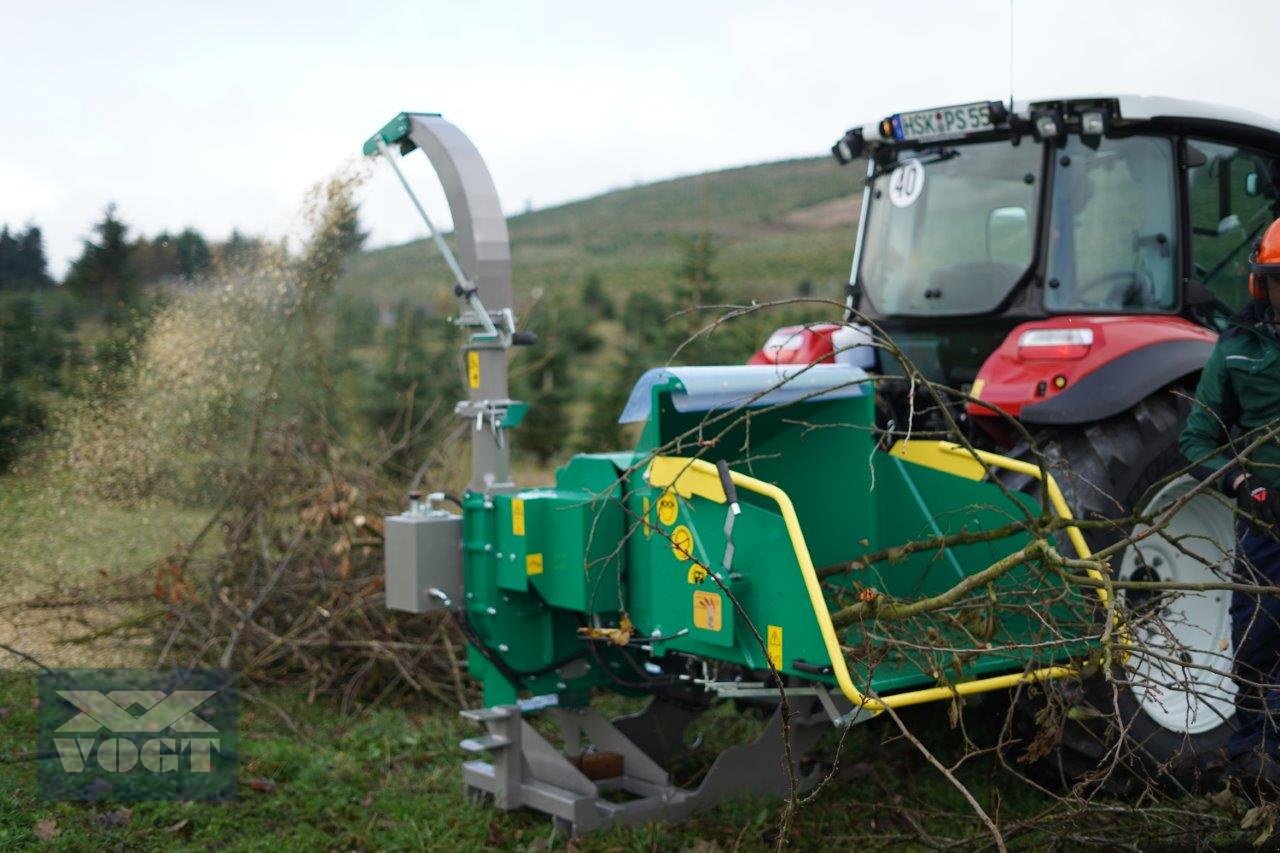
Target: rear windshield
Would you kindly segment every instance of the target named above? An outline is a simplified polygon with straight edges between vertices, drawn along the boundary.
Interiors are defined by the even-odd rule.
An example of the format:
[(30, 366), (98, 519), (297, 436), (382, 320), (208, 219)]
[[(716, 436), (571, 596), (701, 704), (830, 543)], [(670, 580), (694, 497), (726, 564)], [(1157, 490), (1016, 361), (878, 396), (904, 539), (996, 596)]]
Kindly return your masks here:
[(858, 279), (872, 305), (882, 314), (939, 316), (982, 313), (994, 310), (1028, 269), (1032, 261), (1043, 147), (1029, 142), (1016, 145), (1004, 140), (900, 153), (898, 162), (873, 178)]

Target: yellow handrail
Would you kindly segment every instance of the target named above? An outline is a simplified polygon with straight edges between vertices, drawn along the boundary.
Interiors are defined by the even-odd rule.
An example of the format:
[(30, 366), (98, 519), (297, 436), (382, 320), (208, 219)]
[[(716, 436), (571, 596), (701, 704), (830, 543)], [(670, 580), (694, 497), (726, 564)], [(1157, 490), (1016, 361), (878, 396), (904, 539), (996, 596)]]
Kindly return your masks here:
[[(787, 530), (838, 687), (853, 706), (879, 714), (884, 710), (1012, 687), (1016, 685), (1070, 676), (1079, 673), (1075, 667), (1055, 666), (904, 692), (881, 698), (867, 696), (856, 687), (849, 672), (799, 521), (789, 496), (779, 487), (735, 471), (729, 471), (734, 486), (770, 499), (777, 505)], [(685, 498), (697, 495), (722, 504), (727, 501), (716, 467), (707, 461), (693, 458), (657, 456), (653, 459), (646, 473), (647, 481), (656, 488), (672, 487)], [(1037, 466), (988, 452), (970, 449), (948, 442), (910, 442), (920, 449), (940, 454), (941, 458), (964, 457), (1040, 479), (1041, 473)], [(1074, 519), (1053, 477), (1047, 476), (1045, 484), (1051, 505), (1060, 517), (1070, 521)], [(1082, 560), (1092, 555), (1078, 529), (1073, 525), (1067, 528), (1069, 538)], [(1097, 592), (1104, 605), (1107, 600), (1106, 589), (1099, 588)], [(930, 465), (946, 470), (956, 463), (952, 459), (946, 466)], [(1100, 579), (1102, 574), (1090, 568), (1090, 575)], [(930, 464), (918, 458), (912, 460), (923, 464)], [(902, 441), (892, 451), (898, 451)]]

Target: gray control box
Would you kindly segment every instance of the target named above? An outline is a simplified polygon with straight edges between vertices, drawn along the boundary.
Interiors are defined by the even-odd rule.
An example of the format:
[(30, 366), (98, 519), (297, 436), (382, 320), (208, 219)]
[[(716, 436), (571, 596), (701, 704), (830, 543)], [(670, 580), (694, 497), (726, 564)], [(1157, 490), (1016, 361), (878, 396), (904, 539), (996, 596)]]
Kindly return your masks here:
[(440, 590), (457, 607), (462, 606), (463, 584), (462, 561), (462, 520), (460, 515), (435, 510), (431, 512), (384, 517), (386, 606), (390, 609), (419, 613), (445, 609), (445, 602), (431, 593), (432, 589)]

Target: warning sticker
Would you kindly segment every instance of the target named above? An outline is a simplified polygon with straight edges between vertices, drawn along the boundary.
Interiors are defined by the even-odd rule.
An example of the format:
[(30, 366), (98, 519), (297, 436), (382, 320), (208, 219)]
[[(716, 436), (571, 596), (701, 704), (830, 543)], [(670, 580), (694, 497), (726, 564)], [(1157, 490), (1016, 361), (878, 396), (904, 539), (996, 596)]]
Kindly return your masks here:
[(722, 597), (716, 593), (700, 591), (694, 591), (693, 596), (693, 620), (696, 627), (705, 630), (719, 632), (722, 628)]
[(479, 353), (474, 350), (468, 350), (466, 360), (468, 386), (473, 389), (479, 389), (481, 385), (481, 378)]
[(525, 522), (524, 503), (523, 499), (517, 498), (512, 500), (511, 508), (512, 514), (512, 531), (515, 536), (525, 536)]
[(783, 629), (779, 626), (767, 625), (767, 640), (766, 644), (769, 661), (775, 669), (781, 669), (783, 657)]
[(701, 584), (707, 578), (708, 574), (707, 569), (698, 563), (695, 563), (689, 568), (687, 578), (689, 584)]
[(526, 555), (526, 569), (527, 575), (537, 575), (543, 573), (543, 556), (540, 552)]
[(673, 530), (671, 536), (671, 550), (676, 559), (682, 561), (688, 561), (692, 559), (692, 549), (693, 545), (691, 532), (688, 527), (681, 525)]
[(664, 525), (669, 526), (675, 523), (678, 517), (678, 502), (675, 493), (670, 490), (666, 490), (659, 498), (657, 504), (657, 509), (659, 521)]

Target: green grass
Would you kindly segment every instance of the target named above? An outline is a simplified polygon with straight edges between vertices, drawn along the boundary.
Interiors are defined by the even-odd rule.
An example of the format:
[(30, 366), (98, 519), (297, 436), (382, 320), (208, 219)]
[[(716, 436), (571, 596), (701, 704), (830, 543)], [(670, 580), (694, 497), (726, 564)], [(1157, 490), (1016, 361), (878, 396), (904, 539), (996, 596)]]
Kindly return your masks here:
[(211, 509), (154, 503), (133, 506), (95, 499), (79, 491), (74, 476), (65, 472), (42, 470), (37, 476), (25, 477), (15, 474), (0, 475), (0, 517), (6, 521), (0, 528), (0, 582), (81, 582), (142, 569), (193, 535), (208, 518)]
[[(549, 818), (524, 810), (506, 814), (467, 801), (461, 793), (459, 740), (476, 732), (453, 712), (418, 703), (343, 716), (323, 701), (308, 705), (286, 690), (271, 694), (299, 729), (294, 733), (273, 710), (241, 702), (239, 798), (229, 803), (101, 803), (43, 802), (35, 792), (35, 762), (22, 757), (34, 749), (34, 675), (9, 672), (0, 681), (0, 850), (35, 843), (38, 828), (58, 830), (53, 846), (66, 850), (131, 849), (475, 849), (486, 846), (507, 849), (565, 848), (567, 838), (553, 833)], [(855, 779), (831, 785), (797, 815), (795, 841), (804, 850), (820, 839), (838, 848), (875, 838), (882, 846), (914, 847), (918, 830), (950, 837), (981, 831), (960, 795), (903, 740), (881, 743), (889, 729), (879, 720), (851, 731), (843, 753)], [(779, 801), (733, 801), (680, 823), (613, 829), (578, 840), (579, 850), (612, 850), (761, 848), (771, 843), (779, 812)], [(963, 764), (958, 773), (983, 803), (1007, 821), (1032, 814), (1044, 805), (1044, 797), (993, 774), (993, 762), (978, 758)], [(676, 779), (687, 784), (705, 770), (714, 751), (752, 736), (761, 724), (757, 717), (740, 715), (728, 704), (710, 712), (700, 727), (709, 742), (700, 755), (675, 767)], [(945, 756), (957, 750), (959, 738), (943, 726), (930, 743)], [(605, 700), (605, 708), (623, 709), (619, 700)]]
[[(851, 223), (824, 215), (818, 206), (843, 198), (851, 212), (862, 172), (855, 164), (843, 170), (826, 157), (779, 162), (719, 171), (606, 193), (588, 199), (509, 218), (514, 281), (519, 302), (536, 291), (579, 283), (587, 274), (596, 273), (613, 293), (671, 286), (679, 256), (676, 238), (700, 233), (704, 223), (714, 236), (719, 253), (714, 266), (729, 295), (736, 299), (790, 296), (801, 282), (809, 281), (820, 295), (835, 297), (846, 278), (855, 234)], [(352, 293), (366, 294), (384, 306), (400, 301), (433, 302), (447, 294), (448, 272), (433, 247), (423, 240), (361, 254), (350, 261), (341, 286)]]

